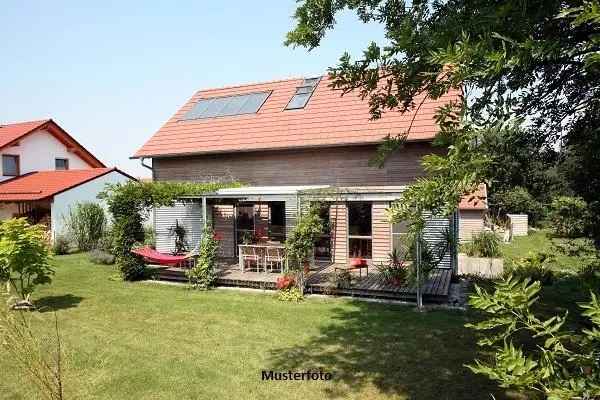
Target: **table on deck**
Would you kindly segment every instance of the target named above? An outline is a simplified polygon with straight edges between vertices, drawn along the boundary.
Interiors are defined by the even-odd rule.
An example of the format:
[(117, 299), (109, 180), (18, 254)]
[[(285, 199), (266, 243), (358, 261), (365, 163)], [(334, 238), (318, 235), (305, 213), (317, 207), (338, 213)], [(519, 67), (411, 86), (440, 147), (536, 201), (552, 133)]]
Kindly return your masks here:
[[(279, 249), (283, 257), (284, 245), (273, 244), (242, 244), (238, 246), (238, 261), (240, 270), (243, 274), (244, 270), (244, 262), (243, 257), (242, 248), (251, 248), (257, 250), (257, 255), (261, 258), (266, 272), (266, 257), (268, 249)], [(261, 263), (258, 260), (256, 264)], [(257, 270), (259, 268), (257, 264)], [(284, 268), (282, 264), (282, 270)]]

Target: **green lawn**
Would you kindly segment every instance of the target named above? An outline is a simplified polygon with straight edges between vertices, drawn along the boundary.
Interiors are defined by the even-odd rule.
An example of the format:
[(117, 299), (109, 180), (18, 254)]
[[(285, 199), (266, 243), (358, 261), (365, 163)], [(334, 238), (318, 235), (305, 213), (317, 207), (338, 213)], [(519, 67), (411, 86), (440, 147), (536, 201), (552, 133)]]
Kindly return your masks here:
[(565, 254), (557, 251), (553, 251), (553, 248), (558, 245), (566, 246), (570, 242), (576, 245), (591, 249), (592, 245), (590, 241), (582, 238), (571, 240), (553, 237), (551, 233), (547, 230), (538, 230), (534, 231), (530, 231), (528, 236), (519, 237), (515, 237), (511, 243), (506, 243), (502, 245), (502, 253), (505, 261), (509, 264), (514, 260), (526, 256), (531, 252), (553, 252), (556, 256), (556, 261), (555, 270), (577, 272), (584, 263), (586, 258), (572, 254)]
[[(300, 304), (279, 303), (271, 294), (247, 293), (229, 290), (191, 291), (182, 287), (147, 283), (127, 283), (110, 279), (114, 272), (113, 268), (89, 264), (84, 254), (56, 257), (56, 281), (35, 293), (36, 302), (46, 308), (34, 313), (41, 330), (50, 325), (52, 313), (43, 311), (56, 310), (68, 355), (67, 391), (72, 399), (313, 399), (329, 398), (360, 399), (484, 399), (495, 390), (495, 385), (486, 379), (472, 374), (462, 365), (473, 360), (476, 355), (475, 338), (463, 325), (470, 320), (470, 314), (444, 310), (416, 313), (411, 306), (388, 305), (338, 299), (310, 299)], [(5, 357), (0, 357), (0, 391), (2, 399), (30, 399), (38, 397)], [(289, 382), (261, 382), (261, 370), (290, 371), (321, 370), (333, 373), (333, 381)]]

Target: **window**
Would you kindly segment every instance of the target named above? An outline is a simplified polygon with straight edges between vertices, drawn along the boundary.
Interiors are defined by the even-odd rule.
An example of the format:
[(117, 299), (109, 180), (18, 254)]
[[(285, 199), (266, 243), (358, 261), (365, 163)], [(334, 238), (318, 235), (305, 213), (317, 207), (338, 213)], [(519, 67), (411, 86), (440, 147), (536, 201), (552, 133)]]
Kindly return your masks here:
[(348, 242), (349, 256), (354, 258), (358, 257), (372, 259), (372, 208), (371, 203), (365, 202), (352, 202), (348, 204), (348, 218), (349, 240)]
[(287, 110), (300, 109), (305, 107), (313, 93), (321, 78), (317, 77), (318, 78), (310, 78), (304, 79), (302, 85), (297, 87), (294, 95), (289, 102), (285, 108)]
[(269, 205), (270, 218), (269, 225), (269, 239), (283, 242), (285, 239), (285, 202), (270, 202)]
[(68, 170), (69, 168), (69, 161), (68, 159), (60, 158), (56, 158), (55, 161), (55, 170)]
[(410, 249), (409, 236), (408, 223), (404, 221), (398, 223), (392, 224), (392, 249), (396, 251), (401, 259), (405, 259), (406, 260), (410, 259)]
[(184, 115), (183, 120), (201, 119), (214, 117), (229, 116), (244, 114), (256, 113), (264, 103), (271, 92), (262, 92), (211, 98), (201, 99)]
[(20, 173), (20, 164), (18, 155), (2, 155), (2, 162), (3, 176), (18, 176)]

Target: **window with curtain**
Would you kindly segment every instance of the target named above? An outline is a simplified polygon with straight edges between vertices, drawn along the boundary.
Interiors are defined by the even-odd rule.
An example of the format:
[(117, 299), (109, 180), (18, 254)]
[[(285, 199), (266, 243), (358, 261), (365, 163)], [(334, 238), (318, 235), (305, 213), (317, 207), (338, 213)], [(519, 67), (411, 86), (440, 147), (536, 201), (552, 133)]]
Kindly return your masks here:
[(348, 241), (349, 257), (356, 258), (372, 258), (372, 205), (368, 202), (351, 202), (347, 204), (348, 210)]

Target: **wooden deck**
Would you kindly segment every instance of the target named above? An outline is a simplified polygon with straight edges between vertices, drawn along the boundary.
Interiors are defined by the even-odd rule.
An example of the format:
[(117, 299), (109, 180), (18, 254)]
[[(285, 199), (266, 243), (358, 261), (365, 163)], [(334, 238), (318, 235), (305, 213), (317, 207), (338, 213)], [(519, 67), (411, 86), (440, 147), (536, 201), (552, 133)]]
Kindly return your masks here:
[[(416, 293), (416, 287), (403, 286), (399, 287), (385, 282), (382, 277), (374, 267), (370, 267), (368, 277), (363, 270), (363, 276), (359, 277), (358, 272), (352, 273), (354, 278), (351, 287), (345, 288), (333, 288), (330, 278), (334, 271), (336, 264), (327, 263), (316, 266), (307, 279), (307, 293), (314, 293), (379, 298), (415, 301)], [(238, 267), (237, 260), (226, 260), (219, 262), (217, 284), (223, 286), (245, 287), (275, 290), (277, 281), (281, 274), (277, 273), (249, 271), (241, 272)], [(425, 301), (434, 302), (442, 302), (447, 299), (451, 278), (451, 270), (445, 269), (439, 269), (434, 271), (430, 279), (423, 287), (423, 296)], [(188, 281), (182, 268), (153, 266), (159, 270), (159, 278), (163, 280), (178, 281)]]

